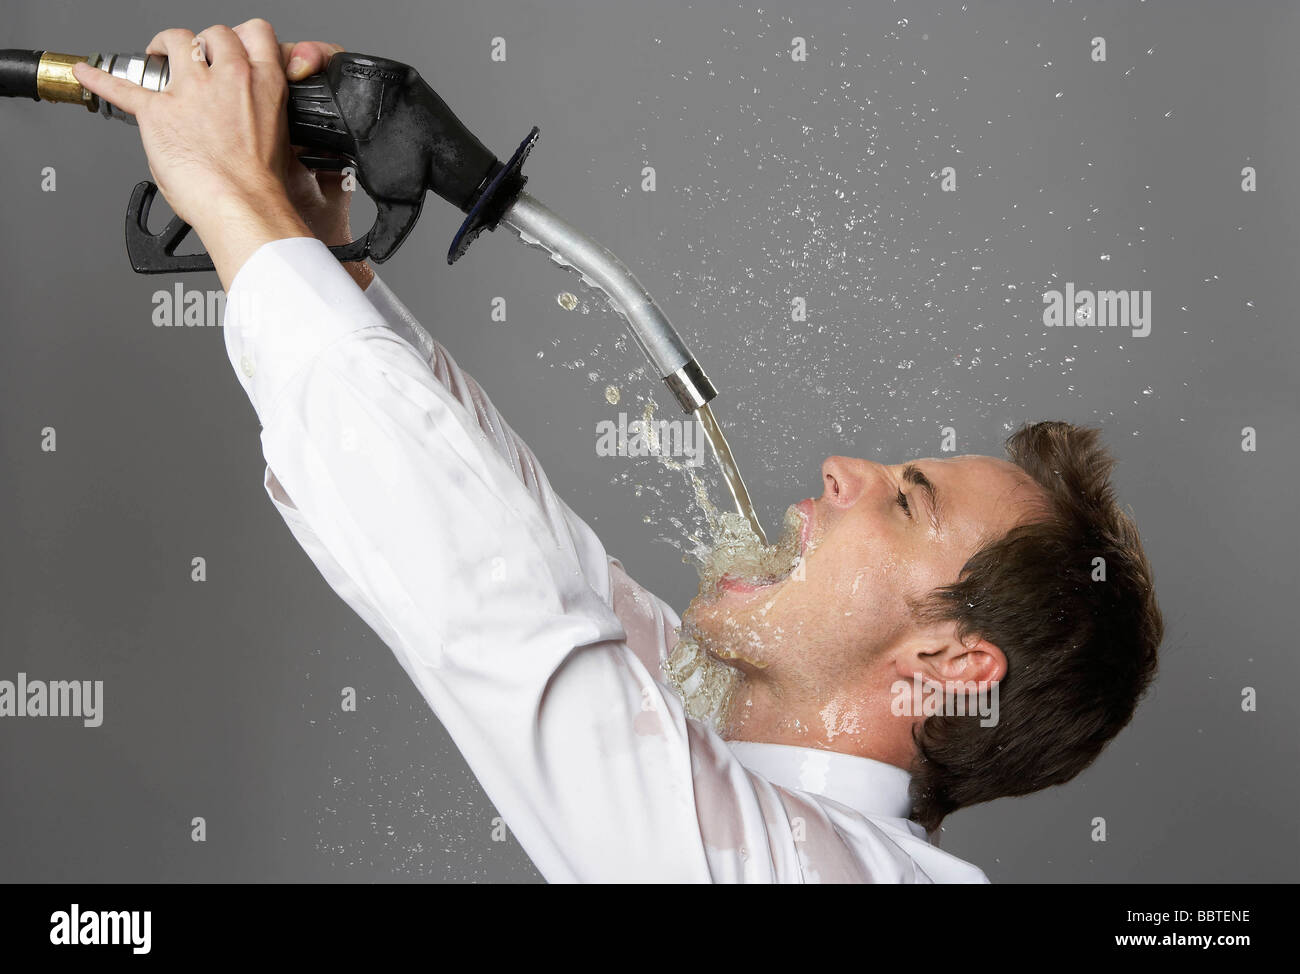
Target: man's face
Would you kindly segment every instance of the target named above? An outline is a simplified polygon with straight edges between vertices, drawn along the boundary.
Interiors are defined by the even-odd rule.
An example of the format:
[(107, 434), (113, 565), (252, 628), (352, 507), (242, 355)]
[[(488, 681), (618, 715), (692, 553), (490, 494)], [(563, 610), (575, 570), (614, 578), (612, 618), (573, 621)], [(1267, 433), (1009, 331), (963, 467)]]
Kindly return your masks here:
[(980, 546), (1041, 512), (1044, 494), (1028, 475), (1008, 461), (982, 456), (926, 459), (890, 466), (833, 455), (823, 463), (823, 493), (795, 505), (804, 518), (802, 566), (788, 579), (756, 587), (724, 579), (716, 598), (696, 597), (683, 618), (707, 652), (747, 671), (762, 671), (786, 684), (817, 693), (859, 680), (866, 668), (920, 631), (907, 601), (957, 580), (960, 570)]

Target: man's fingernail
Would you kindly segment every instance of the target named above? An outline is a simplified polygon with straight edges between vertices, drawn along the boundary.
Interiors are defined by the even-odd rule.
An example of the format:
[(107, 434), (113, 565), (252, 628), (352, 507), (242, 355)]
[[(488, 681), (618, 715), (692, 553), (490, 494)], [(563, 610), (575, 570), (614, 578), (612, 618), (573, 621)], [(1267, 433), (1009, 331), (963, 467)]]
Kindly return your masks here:
[(287, 70), (287, 74), (292, 77), (305, 73), (308, 67), (308, 63), (304, 58), (296, 56), (290, 60)]

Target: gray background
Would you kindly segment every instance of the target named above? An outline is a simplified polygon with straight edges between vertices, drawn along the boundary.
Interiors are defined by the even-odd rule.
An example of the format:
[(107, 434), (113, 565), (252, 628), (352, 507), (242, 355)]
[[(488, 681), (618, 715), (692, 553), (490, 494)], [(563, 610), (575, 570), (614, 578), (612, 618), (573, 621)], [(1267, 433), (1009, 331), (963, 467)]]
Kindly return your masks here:
[[(157, 29), (269, 17), (283, 39), (322, 38), (415, 64), (482, 140), (505, 157), (535, 123), (542, 136), (526, 168), (532, 193), (627, 261), (675, 321), (723, 392), (716, 405), (769, 526), (789, 503), (819, 491), (819, 462), (833, 452), (895, 461), (938, 453), (941, 426), (956, 427), (960, 452), (995, 452), (1020, 421), (1048, 418), (1100, 423), (1120, 460), (1117, 481), (1143, 532), (1169, 626), (1158, 684), (1132, 723), (1092, 769), (1064, 788), (966, 810), (949, 820), (943, 844), (1001, 881), (1295, 880), (1296, 864), (1295, 438), (1298, 7), (1275, 2), (789, 4), (637, 2), (232, 4), (187, 2), (5, 4), (2, 44), (70, 51), (141, 49)], [(264, 495), (257, 422), (226, 361), (220, 328), (154, 328), (151, 294), (174, 283), (129, 272), (120, 227), (130, 186), (148, 174), (135, 132), (68, 107), (4, 102), (0, 325), (0, 679), (104, 679), (105, 724), (33, 719), (0, 721), (0, 878), (11, 880), (537, 880), (517, 843), (490, 841), (492, 807), (387, 649), (324, 584)], [(414, 235), (381, 273), (535, 447), (557, 488), (639, 580), (682, 609), (696, 588), (680, 539), (696, 523), (683, 478), (652, 461), (596, 456), (596, 422), (653, 399), (673, 413), (615, 318), (567, 275), (502, 231), (482, 237), (454, 268), (443, 260), (459, 214), (433, 197)], [(1153, 334), (1043, 329), (1041, 294), (1062, 285), (1153, 291)], [(340, 687), (358, 687), (360, 712), (338, 713)], [(809, 321), (789, 322), (789, 298), (807, 297)], [(938, 192), (936, 172), (955, 166), (958, 191)], [(1258, 167), (1259, 192), (1240, 191), (1242, 166)], [(790, 61), (791, 36), (808, 38), (808, 61)], [(58, 453), (40, 452), (43, 426), (57, 427)], [(208, 582), (189, 581), (193, 556), (207, 558)], [(493, 296), (507, 298), (508, 322), (488, 319)], [(208, 842), (189, 841), (194, 815), (207, 818)], [(1240, 450), (1241, 427), (1258, 429), (1258, 452)], [(1258, 688), (1259, 712), (1241, 712), (1244, 686)], [(640, 168), (656, 167), (658, 191), (640, 191)], [(39, 190), (45, 165), (57, 167), (57, 192)], [(1095, 35), (1109, 44), (1105, 64), (1088, 59)], [(495, 35), (508, 40), (506, 63), (488, 58)], [(1090, 841), (1093, 817), (1106, 818), (1108, 841)], [(556, 304), (563, 289), (584, 299), (576, 312)], [(609, 383), (624, 391), (618, 408), (603, 399)]]

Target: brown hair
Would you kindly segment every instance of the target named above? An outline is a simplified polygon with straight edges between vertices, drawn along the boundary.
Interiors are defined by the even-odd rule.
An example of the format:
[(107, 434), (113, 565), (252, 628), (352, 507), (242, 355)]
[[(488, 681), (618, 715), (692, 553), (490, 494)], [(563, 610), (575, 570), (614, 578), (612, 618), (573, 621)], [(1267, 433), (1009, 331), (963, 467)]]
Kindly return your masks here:
[[(1155, 673), (1164, 624), (1154, 594), (1151, 570), (1133, 522), (1117, 505), (1109, 478), (1115, 462), (1101, 444), (1099, 431), (1062, 422), (1042, 422), (1017, 429), (1006, 441), (1007, 456), (1047, 492), (1051, 510), (1046, 520), (1021, 525), (983, 547), (967, 561), (955, 583), (937, 589), (912, 607), (927, 621), (956, 620), (960, 636), (980, 636), (1002, 649), (1009, 668), (999, 686), (999, 722), (982, 728), (978, 716), (928, 716), (913, 733), (918, 752), (912, 771), (912, 818), (931, 832), (953, 810), (1000, 797), (1022, 795), (1071, 780), (1094, 761), (1102, 749), (1129, 721)], [(1094, 558), (1104, 558), (1105, 581), (1094, 581)]]

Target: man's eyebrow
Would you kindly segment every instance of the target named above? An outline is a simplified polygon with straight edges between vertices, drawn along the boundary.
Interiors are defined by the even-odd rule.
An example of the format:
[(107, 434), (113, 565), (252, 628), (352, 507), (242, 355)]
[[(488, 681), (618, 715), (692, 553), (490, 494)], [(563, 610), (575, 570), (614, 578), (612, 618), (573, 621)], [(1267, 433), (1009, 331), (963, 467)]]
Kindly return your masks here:
[(930, 521), (936, 532), (941, 529), (939, 495), (937, 488), (915, 464), (909, 463), (904, 466), (902, 473), (904, 480), (920, 488), (924, 493), (927, 499), (930, 512)]

